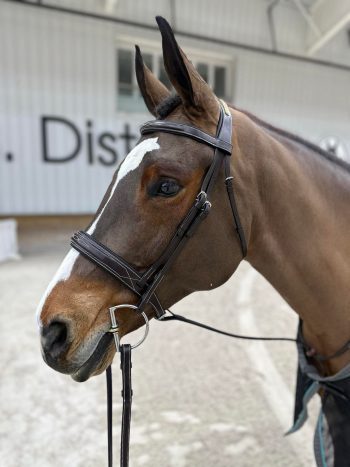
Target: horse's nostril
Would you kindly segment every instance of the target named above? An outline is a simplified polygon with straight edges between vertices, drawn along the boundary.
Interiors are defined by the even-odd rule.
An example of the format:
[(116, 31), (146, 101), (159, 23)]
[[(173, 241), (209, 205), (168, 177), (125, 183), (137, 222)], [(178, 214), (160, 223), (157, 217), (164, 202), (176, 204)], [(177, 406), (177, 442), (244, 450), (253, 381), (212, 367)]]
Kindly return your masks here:
[(43, 349), (45, 353), (56, 359), (66, 350), (69, 344), (68, 341), (68, 327), (66, 323), (57, 321), (53, 321), (47, 326), (43, 328), (41, 340)]

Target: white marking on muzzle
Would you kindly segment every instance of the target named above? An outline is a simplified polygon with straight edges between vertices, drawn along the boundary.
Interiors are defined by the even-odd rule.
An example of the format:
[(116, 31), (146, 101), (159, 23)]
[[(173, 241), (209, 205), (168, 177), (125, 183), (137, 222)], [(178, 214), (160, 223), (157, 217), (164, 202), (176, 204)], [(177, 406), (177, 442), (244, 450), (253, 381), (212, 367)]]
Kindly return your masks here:
[(70, 276), (73, 267), (76, 259), (79, 254), (77, 250), (71, 249), (66, 256), (62, 262), (56, 273), (51, 281), (48, 286), (38, 305), (36, 313), (37, 322), (39, 327), (41, 326), (40, 317), (43, 307), (47, 298), (57, 283), (67, 280)]
[(112, 188), (108, 199), (106, 203), (101, 210), (99, 214), (90, 227), (86, 232), (91, 235), (94, 231), (101, 216), (112, 197), (115, 191), (120, 180), (124, 178), (128, 173), (138, 168), (146, 154), (154, 150), (158, 150), (160, 147), (158, 143), (158, 137), (150, 138), (143, 141), (134, 147), (130, 153), (126, 157), (122, 163), (119, 169), (116, 180)]

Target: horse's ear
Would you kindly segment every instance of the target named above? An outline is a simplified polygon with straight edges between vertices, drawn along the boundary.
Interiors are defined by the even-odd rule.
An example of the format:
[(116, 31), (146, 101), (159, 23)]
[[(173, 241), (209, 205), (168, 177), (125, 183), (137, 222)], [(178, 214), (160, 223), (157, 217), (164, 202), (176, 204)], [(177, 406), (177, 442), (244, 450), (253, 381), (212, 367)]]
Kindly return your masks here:
[(165, 68), (170, 80), (186, 107), (194, 109), (198, 111), (208, 111), (213, 106), (217, 109), (219, 108), (218, 101), (210, 87), (204, 80), (179, 46), (169, 23), (162, 16), (157, 16), (156, 18), (162, 37), (163, 56)]
[(137, 80), (140, 91), (146, 105), (151, 114), (156, 115), (156, 109), (159, 104), (170, 95), (170, 92), (158, 79), (144, 63), (139, 46), (135, 45), (135, 67)]

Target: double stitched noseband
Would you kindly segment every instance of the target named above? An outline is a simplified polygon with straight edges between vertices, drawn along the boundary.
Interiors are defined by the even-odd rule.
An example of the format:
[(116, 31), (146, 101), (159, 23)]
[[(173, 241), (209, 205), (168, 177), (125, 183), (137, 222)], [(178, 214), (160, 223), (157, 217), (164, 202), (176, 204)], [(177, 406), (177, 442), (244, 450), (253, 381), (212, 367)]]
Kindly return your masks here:
[(99, 242), (86, 232), (79, 231), (72, 237), (71, 245), (86, 257), (118, 279), (141, 298), (137, 306), (138, 312), (143, 312), (147, 304), (151, 305), (155, 312), (157, 318), (161, 319), (165, 312), (155, 292), (159, 284), (166, 274), (186, 242), (193, 234), (199, 225), (209, 213), (211, 208), (209, 196), (223, 164), (225, 172), (225, 183), (231, 208), (235, 226), (242, 252), (244, 258), (247, 252), (247, 247), (235, 200), (233, 189), (233, 178), (230, 173), (230, 157), (232, 153), (232, 117), (226, 105), (222, 103), (220, 107), (220, 115), (216, 138), (197, 128), (183, 124), (158, 120), (149, 122), (142, 126), (140, 131), (142, 135), (157, 132), (165, 132), (193, 139), (214, 148), (214, 158), (203, 180), (200, 191), (188, 213), (180, 224), (165, 250), (155, 262), (142, 274), (137, 271), (135, 267), (120, 256)]
[[(120, 345), (118, 331), (118, 325), (114, 313), (116, 308), (129, 308), (142, 315), (146, 324), (145, 338), (148, 331), (148, 320), (144, 311), (146, 306), (150, 305), (153, 309), (157, 319), (177, 319), (173, 316), (165, 316), (165, 312), (156, 294), (156, 289), (181, 251), (186, 242), (194, 233), (197, 228), (210, 212), (211, 208), (209, 197), (222, 166), (224, 164), (225, 184), (237, 234), (243, 257), (247, 255), (247, 247), (243, 229), (239, 217), (233, 189), (233, 178), (230, 172), (230, 157), (232, 153), (232, 116), (225, 102), (220, 102), (220, 116), (215, 137), (208, 134), (197, 128), (184, 124), (160, 120), (151, 121), (142, 126), (140, 131), (142, 135), (158, 132), (170, 133), (175, 135), (192, 139), (213, 148), (214, 152), (213, 160), (203, 179), (200, 190), (186, 216), (180, 223), (166, 248), (157, 260), (144, 272), (140, 273), (133, 265), (85, 232), (80, 231), (73, 235), (71, 245), (84, 256), (119, 280), (140, 298), (139, 303), (135, 305), (125, 304), (110, 308), (111, 326), (109, 333), (113, 335), (116, 348), (120, 353), (123, 385), (123, 404), (120, 461), (122, 467), (127, 467), (129, 463), (129, 444), (132, 394), (131, 381), (131, 346), (127, 344)], [(112, 384), (111, 367), (106, 371), (107, 379), (108, 449), (108, 465), (111, 467), (113, 462), (112, 447)]]

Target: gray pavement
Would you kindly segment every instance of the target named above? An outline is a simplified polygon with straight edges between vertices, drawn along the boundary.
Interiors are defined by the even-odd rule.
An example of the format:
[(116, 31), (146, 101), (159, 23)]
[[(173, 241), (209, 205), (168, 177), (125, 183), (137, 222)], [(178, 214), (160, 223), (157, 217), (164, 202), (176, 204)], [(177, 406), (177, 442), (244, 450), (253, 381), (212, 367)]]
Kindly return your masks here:
[[(292, 343), (258, 343), (232, 340), (180, 323), (161, 323), (152, 321), (149, 339), (133, 356), (134, 399), (131, 442), (131, 466), (174, 467), (240, 467), (263, 466), (313, 467), (312, 439), (318, 401), (312, 401), (309, 421), (299, 434), (283, 437), (292, 421), (296, 366), (296, 349)], [(44, 221), (26, 222), (21, 231), (20, 244), (22, 260), (0, 264), (0, 305), (1, 321), (0, 336), (2, 361), (0, 396), (1, 419), (0, 426), (0, 465), (5, 467), (106, 466), (105, 380), (103, 375), (80, 384), (48, 368), (41, 359), (35, 319), (35, 307), (67, 249), (70, 232), (84, 224), (81, 218), (65, 223), (55, 220), (48, 225)], [(294, 336), (297, 324), (296, 316), (267, 282), (247, 264), (242, 264), (232, 279), (216, 291), (194, 294), (184, 300), (173, 309), (191, 317), (234, 332), (268, 335)], [(119, 364), (114, 362), (114, 416), (116, 461), (119, 453), (119, 428), (121, 409)]]

